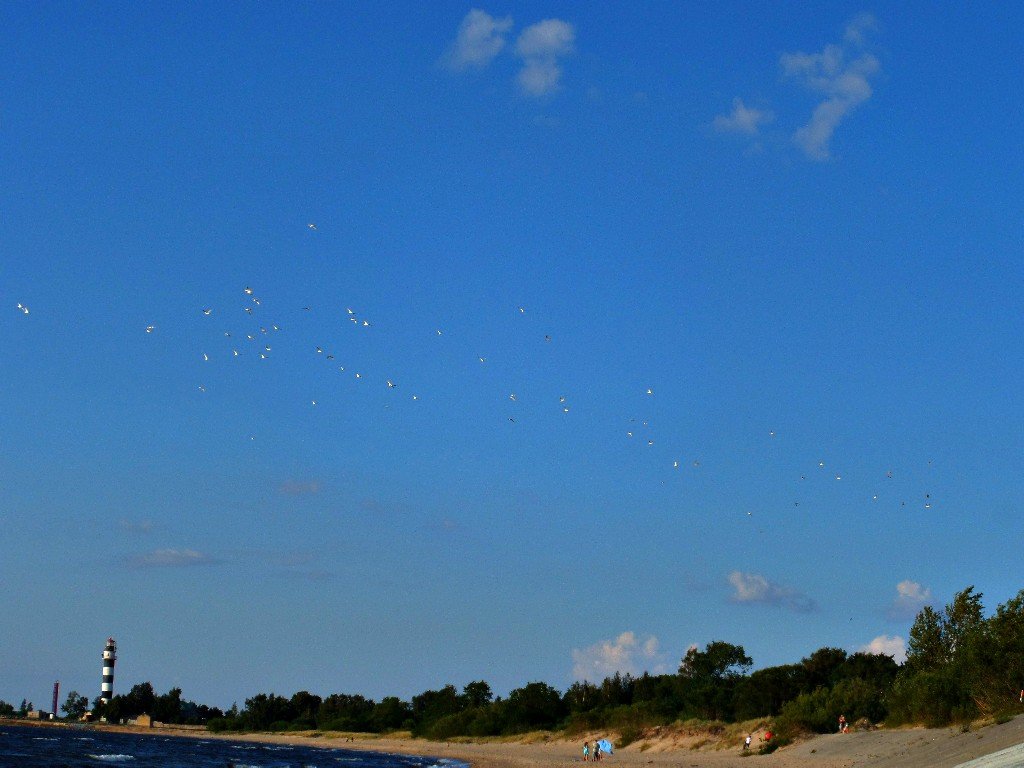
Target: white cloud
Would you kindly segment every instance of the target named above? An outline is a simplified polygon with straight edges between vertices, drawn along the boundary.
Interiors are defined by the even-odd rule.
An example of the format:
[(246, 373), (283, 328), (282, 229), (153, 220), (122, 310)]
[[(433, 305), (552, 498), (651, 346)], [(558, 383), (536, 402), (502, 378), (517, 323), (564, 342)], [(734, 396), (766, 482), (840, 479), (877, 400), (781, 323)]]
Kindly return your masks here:
[(931, 590), (912, 580), (904, 580), (896, 585), (897, 593), (889, 610), (889, 616), (894, 619), (903, 620), (914, 618), (921, 609), (932, 600)]
[(773, 118), (772, 112), (745, 106), (741, 98), (737, 97), (733, 99), (733, 108), (731, 114), (715, 116), (712, 127), (721, 132), (736, 133), (752, 136), (759, 134), (759, 124), (771, 122)]
[(480, 9), (471, 9), (461, 23), (457, 37), (443, 60), (450, 70), (460, 71), (472, 68), (484, 68), (501, 52), (506, 43), (505, 36), (513, 25), (512, 17), (495, 18)]
[(865, 32), (876, 30), (878, 26), (876, 18), (871, 13), (862, 13), (855, 17), (848, 23), (844, 33), (844, 40), (855, 45), (861, 46), (865, 44)]
[(847, 26), (844, 37), (845, 45), (829, 44), (819, 53), (787, 53), (782, 55), (780, 61), (784, 74), (795, 79), (811, 90), (826, 96), (814, 109), (810, 121), (795, 132), (793, 138), (810, 159), (825, 160), (830, 157), (830, 141), (837, 127), (849, 113), (869, 99), (873, 93), (869, 79), (880, 71), (880, 63), (873, 55), (850, 50), (864, 45), (864, 33), (874, 26), (874, 18), (865, 14), (856, 18)]
[(147, 553), (137, 555), (128, 559), (127, 563), (130, 567), (137, 568), (172, 567), (182, 567), (200, 565), (208, 565), (217, 562), (214, 558), (195, 550), (187, 549), (160, 549)]
[(811, 612), (817, 607), (814, 601), (808, 596), (794, 589), (770, 582), (767, 578), (761, 575), (735, 571), (729, 574), (728, 579), (736, 591), (730, 599), (736, 603), (758, 603), (783, 607), (801, 613)]
[(906, 660), (906, 647), (904, 639), (898, 636), (889, 636), (884, 634), (875, 638), (867, 644), (858, 649), (860, 652), (872, 654), (880, 654), (892, 657), (896, 663), (901, 664)]
[(523, 59), (523, 66), (518, 75), (518, 82), (522, 91), (528, 95), (539, 97), (552, 93), (558, 89), (562, 71), (559, 59), (573, 53), (575, 38), (575, 31), (572, 25), (560, 19), (546, 19), (524, 29), (517, 40), (516, 55)]
[(664, 671), (664, 665), (660, 663), (659, 642), (655, 636), (649, 636), (641, 641), (633, 631), (626, 631), (613, 640), (604, 640), (583, 649), (572, 649), (574, 679), (581, 680), (600, 681), (619, 672), (625, 674), (637, 675), (645, 670), (657, 673)]

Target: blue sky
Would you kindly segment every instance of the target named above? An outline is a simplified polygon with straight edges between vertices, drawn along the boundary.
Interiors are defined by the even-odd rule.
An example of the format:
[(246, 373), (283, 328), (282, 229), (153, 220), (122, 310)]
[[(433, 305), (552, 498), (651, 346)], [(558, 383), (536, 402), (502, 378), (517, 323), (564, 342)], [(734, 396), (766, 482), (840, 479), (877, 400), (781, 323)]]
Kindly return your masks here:
[(915, 611), (974, 583), (991, 609), (1018, 592), (1022, 372), (1019, 78), (1021, 11), (1011, 7), (773, 3), (619, 6), (547, 2), (500, 6), (303, 4), (8, 5), (0, 10), (0, 442), (0, 584), (0, 699), (47, 701), (52, 680), (95, 696), (105, 637), (121, 643), (115, 690), (144, 680), (223, 707), (259, 691), (359, 692), (376, 698), (486, 678), (499, 694), (534, 679), (564, 687), (577, 677), (675, 668), (689, 645), (719, 639), (743, 645), (758, 666), (792, 662), (824, 645), (899, 653)]

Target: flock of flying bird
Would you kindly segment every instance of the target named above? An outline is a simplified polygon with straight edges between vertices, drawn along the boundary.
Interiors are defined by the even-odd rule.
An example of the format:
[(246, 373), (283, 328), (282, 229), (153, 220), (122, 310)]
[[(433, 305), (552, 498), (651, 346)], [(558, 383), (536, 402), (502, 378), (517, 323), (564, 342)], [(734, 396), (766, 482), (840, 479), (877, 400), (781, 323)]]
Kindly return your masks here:
[[(248, 344), (255, 344), (260, 360), (268, 360), (274, 347), (271, 341), (283, 328), (277, 323), (261, 323), (258, 314), (262, 303), (252, 287), (247, 286), (242, 290), (246, 300), (242, 308), (245, 314), (254, 320), (255, 324), (243, 337)], [(230, 352), (224, 353), (232, 358), (239, 358), (243, 353), (237, 343), (241, 338), (229, 330), (220, 330), (224, 338), (230, 340), (228, 345)], [(350, 307), (346, 307), (344, 316), (352, 326), (361, 329), (371, 328), (370, 320), (359, 315)], [(632, 426), (625, 430), (625, 437), (630, 440), (638, 436), (640, 429), (646, 430), (649, 426), (648, 420), (639, 420), (639, 426)], [(327, 361), (335, 361), (335, 355), (325, 350), (324, 345), (315, 345), (310, 353)], [(563, 414), (571, 413), (567, 395), (559, 395), (558, 407)], [(398, 389), (395, 379), (382, 377), (382, 381), (388, 390)], [(930, 509), (932, 505), (931, 493), (924, 493), (922, 502), (925, 509)], [(26, 316), (30, 313), (29, 307), (19, 301), (16, 309)], [(202, 307), (201, 312), (202, 316), (210, 317), (215, 315), (213, 307)], [(145, 334), (153, 334), (157, 330), (155, 325), (148, 325), (144, 327)], [(357, 380), (364, 379), (364, 373), (356, 371), (347, 371)], [(648, 386), (642, 394), (646, 397), (654, 397), (654, 389)], [(888, 482), (894, 479), (894, 470), (887, 470), (884, 476)], [(677, 470), (683, 465), (679, 459), (672, 459), (672, 468)], [(203, 350), (201, 357), (204, 363), (210, 362), (210, 354)], [(517, 402), (516, 392), (510, 392), (507, 400)], [(825, 461), (818, 461), (819, 475), (825, 468)], [(698, 469), (701, 465), (701, 460), (692, 460), (692, 466)], [(478, 363), (484, 364), (488, 359), (484, 356), (477, 356)], [(526, 307), (518, 306), (518, 314), (526, 314)], [(544, 341), (549, 344), (552, 340), (551, 335), (545, 333)], [(199, 392), (207, 392), (205, 384), (198, 384)], [(411, 401), (420, 400), (419, 394), (410, 394)], [(774, 430), (768, 432), (768, 439), (774, 439), (776, 434)], [(316, 224), (310, 223), (307, 227), (312, 231), (317, 231)], [(338, 371), (346, 374), (346, 366), (338, 365)], [(435, 329), (436, 336), (443, 336), (443, 329)], [(835, 481), (842, 481), (842, 474), (834, 474)], [(655, 440), (648, 438), (646, 444), (653, 447)], [(799, 481), (806, 481), (808, 476), (801, 473)], [(878, 494), (872, 494), (872, 501), (877, 502), (879, 498)], [(515, 424), (515, 416), (508, 416), (508, 421)], [(906, 507), (908, 502), (902, 499), (899, 506)], [(304, 306), (301, 311), (309, 312), (312, 307)], [(311, 406), (317, 406), (318, 400), (311, 399)], [(793, 501), (794, 506), (800, 507), (799, 501)], [(632, 418), (631, 423), (635, 424), (637, 420)], [(639, 438), (642, 443), (646, 436)], [(752, 516), (752, 511), (746, 514)]]

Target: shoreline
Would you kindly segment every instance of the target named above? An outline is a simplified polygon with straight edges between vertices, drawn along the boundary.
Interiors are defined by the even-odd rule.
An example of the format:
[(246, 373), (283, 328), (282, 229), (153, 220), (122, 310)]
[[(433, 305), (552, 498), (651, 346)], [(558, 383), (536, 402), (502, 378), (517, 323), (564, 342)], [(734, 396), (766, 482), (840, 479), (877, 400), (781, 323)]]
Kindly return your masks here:
[[(617, 750), (603, 761), (608, 768), (947, 768), (1024, 743), (1024, 715), (1007, 722), (969, 729), (955, 728), (928, 729), (923, 727), (818, 735), (792, 744), (767, 755), (743, 754), (736, 747), (720, 748), (708, 747), (706, 739), (697, 739), (682, 729), (664, 728), (654, 736)], [(329, 732), (261, 733), (211, 733), (206, 731), (96, 724), (89, 729), (140, 735), (167, 735), (195, 739), (249, 742), (421, 756), (459, 761), (475, 768), (565, 768), (582, 762), (580, 750), (583, 741), (608, 734), (582, 734), (571, 741), (560, 735), (529, 734), (503, 739), (437, 742), (414, 738), (404, 733), (391, 736)], [(77, 724), (45, 721), (0, 720), (0, 726), (78, 728)]]

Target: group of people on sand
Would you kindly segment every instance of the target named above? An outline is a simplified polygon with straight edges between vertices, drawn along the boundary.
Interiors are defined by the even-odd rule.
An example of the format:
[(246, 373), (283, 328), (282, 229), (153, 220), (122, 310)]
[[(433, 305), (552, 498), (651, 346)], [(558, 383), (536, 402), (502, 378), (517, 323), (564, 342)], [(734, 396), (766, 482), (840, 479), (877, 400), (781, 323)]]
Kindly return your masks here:
[[(840, 714), (838, 721), (838, 733), (849, 733), (849, 725), (844, 714)], [(771, 730), (767, 730), (760, 739), (761, 742), (764, 746), (770, 744), (773, 737)], [(743, 744), (743, 752), (747, 752), (750, 750), (752, 741), (752, 734), (748, 733), (745, 738)], [(1024, 697), (1024, 691), (1022, 691), (1022, 697)]]
[(593, 751), (591, 751), (591, 747), (589, 742), (585, 741), (582, 748), (583, 754), (583, 761), (587, 762), (592, 760), (596, 762), (602, 759), (603, 754), (600, 742), (595, 740), (593, 747)]
[[(771, 743), (774, 735), (771, 730), (767, 730), (761, 738), (760, 736), (760, 742), (765, 746)], [(752, 738), (752, 734), (748, 733), (745, 738), (743, 744), (743, 752), (745, 753), (749, 751), (751, 747)]]

